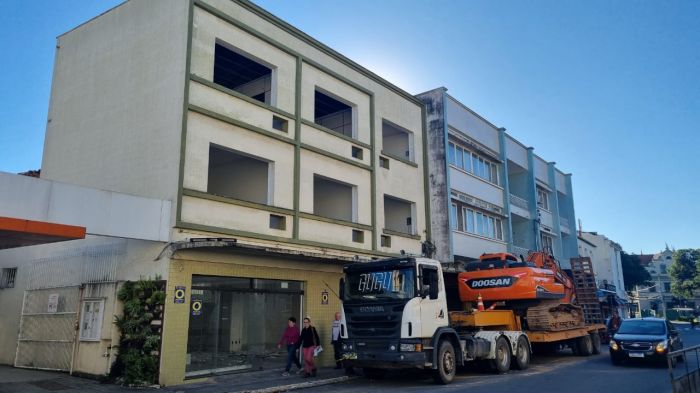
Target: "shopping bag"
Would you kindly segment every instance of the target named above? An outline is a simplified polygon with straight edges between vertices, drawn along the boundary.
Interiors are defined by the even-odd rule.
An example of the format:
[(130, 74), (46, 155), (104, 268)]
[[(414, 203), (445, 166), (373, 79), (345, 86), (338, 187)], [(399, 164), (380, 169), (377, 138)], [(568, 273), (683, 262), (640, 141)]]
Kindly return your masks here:
[(319, 345), (315, 347), (314, 350), (313, 356), (316, 357), (318, 357), (321, 352), (323, 351), (323, 347), (320, 345)]

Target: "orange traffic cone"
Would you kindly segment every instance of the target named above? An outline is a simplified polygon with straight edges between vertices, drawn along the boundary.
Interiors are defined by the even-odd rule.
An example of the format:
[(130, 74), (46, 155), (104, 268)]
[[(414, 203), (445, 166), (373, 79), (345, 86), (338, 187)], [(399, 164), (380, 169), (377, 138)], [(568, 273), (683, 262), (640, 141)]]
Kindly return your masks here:
[(482, 297), (480, 293), (479, 294), (477, 298), (477, 307), (478, 311), (484, 311), (484, 305)]

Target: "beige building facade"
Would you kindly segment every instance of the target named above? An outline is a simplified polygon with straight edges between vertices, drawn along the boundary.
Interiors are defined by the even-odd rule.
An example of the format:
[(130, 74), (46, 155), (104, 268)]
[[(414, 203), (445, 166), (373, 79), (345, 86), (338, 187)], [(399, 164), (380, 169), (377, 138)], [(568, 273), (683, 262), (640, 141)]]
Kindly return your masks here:
[[(144, 1), (130, 0), (59, 37), (41, 177), (100, 189), (172, 201), (167, 246), (153, 259), (166, 260), (167, 296), (163, 323), (160, 384), (171, 385), (221, 372), (281, 366), (284, 356), (276, 347), (288, 317), (311, 317), (324, 342), (330, 341), (330, 324), (340, 302), (335, 295), (343, 264), (401, 254), (421, 254), (423, 242), (431, 239), (426, 195), (424, 106), (420, 101), (250, 2), (225, 0), (189, 1)], [(332, 351), (323, 352), (321, 364), (332, 364)], [(110, 325), (111, 316), (105, 316), (103, 327)]]

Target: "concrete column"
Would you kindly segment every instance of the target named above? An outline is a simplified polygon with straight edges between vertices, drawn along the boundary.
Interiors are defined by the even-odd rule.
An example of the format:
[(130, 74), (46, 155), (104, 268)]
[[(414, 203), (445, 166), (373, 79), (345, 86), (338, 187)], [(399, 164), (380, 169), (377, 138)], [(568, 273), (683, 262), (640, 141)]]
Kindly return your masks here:
[(548, 185), (554, 192), (553, 201), (550, 201), (550, 206), (553, 216), (553, 229), (557, 237), (555, 240), (556, 247), (555, 252), (555, 258), (562, 262), (564, 257), (563, 238), (561, 231), (558, 199), (557, 185), (555, 173), (555, 162), (548, 162)]
[(569, 213), (567, 218), (570, 224), (574, 228), (570, 228), (574, 231), (574, 236), (569, 236), (563, 251), (564, 258), (578, 257), (577, 231), (577, 226), (574, 206), (572, 182), (571, 179), (571, 174), (566, 174), (566, 189), (567, 195), (566, 202), (569, 208), (567, 209)]
[(510, 191), (508, 173), (508, 161), (506, 147), (506, 139), (505, 128), (499, 128), (499, 138), (500, 156), (502, 161), (501, 170), (501, 175), (503, 191), (504, 213), (506, 217), (504, 221), (505, 227), (503, 228), (504, 234), (504, 239), (507, 243), (507, 251), (512, 252), (513, 243), (512, 236), (512, 227), (510, 205)]
[(528, 247), (534, 250), (538, 250), (541, 248), (540, 241), (540, 221), (537, 204), (536, 181), (534, 161), (534, 147), (527, 147), (528, 171), (528, 199), (532, 224), (533, 241)]

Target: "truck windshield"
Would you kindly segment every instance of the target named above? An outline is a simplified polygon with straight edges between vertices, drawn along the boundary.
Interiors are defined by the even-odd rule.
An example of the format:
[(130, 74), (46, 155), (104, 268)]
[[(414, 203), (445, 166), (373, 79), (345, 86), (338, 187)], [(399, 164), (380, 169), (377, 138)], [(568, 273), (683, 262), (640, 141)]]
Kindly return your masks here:
[(414, 297), (415, 274), (413, 267), (378, 271), (347, 273), (345, 283), (345, 301), (362, 300), (397, 299), (406, 299)]

